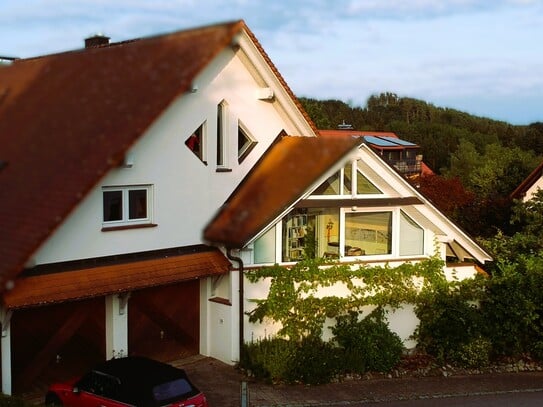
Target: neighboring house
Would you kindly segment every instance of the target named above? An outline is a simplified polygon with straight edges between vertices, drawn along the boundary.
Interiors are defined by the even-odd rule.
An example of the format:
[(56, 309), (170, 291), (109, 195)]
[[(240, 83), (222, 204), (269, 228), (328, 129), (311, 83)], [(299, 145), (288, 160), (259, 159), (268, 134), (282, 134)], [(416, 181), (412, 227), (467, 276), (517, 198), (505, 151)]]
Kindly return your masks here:
[(85, 49), (17, 61), (0, 69), (0, 258), (2, 392), (22, 391), (43, 376), (51, 377), (103, 359), (135, 353), (168, 360), (200, 352), (230, 362), (236, 358), (238, 346), (231, 335), (238, 323), (237, 302), (230, 263), (224, 253), (202, 241), (202, 228), (280, 134), (316, 137), (316, 129), (250, 30), (241, 21), (113, 44), (99, 39)]
[[(420, 151), (420, 146), (414, 143), (400, 139), (395, 133), (391, 132), (357, 131), (350, 128), (335, 130), (320, 130), (319, 133), (324, 136), (358, 136), (363, 138), (366, 144), (368, 144), (379, 156), (403, 175), (408, 178), (416, 178), (420, 176), (433, 175), (433, 171), (423, 162), (423, 157)], [(341, 127), (346, 125), (339, 125)]]
[(519, 186), (515, 189), (511, 195), (512, 198), (524, 201), (525, 202), (531, 199), (534, 195), (539, 189), (543, 189), (543, 162), (537, 166)]
[(199, 352), (232, 363), (239, 359), (240, 344), (262, 334), (268, 328), (249, 324), (245, 313), (252, 298), (266, 296), (266, 285), (248, 284), (243, 275), (243, 267), (258, 267), (275, 263), (292, 264), (305, 253), (309, 229), (315, 236), (317, 255), (336, 258), (341, 262), (400, 263), (434, 256), (436, 244), (441, 257), (448, 261), (446, 271), (456, 270), (462, 275), (471, 275), (491, 257), (427, 201), (360, 137), (326, 137), (319, 133), (250, 30), (240, 21), (115, 44), (95, 38), (87, 49), (22, 60), (0, 69), (0, 217), (1, 369), (3, 393), (19, 392), (40, 379), (50, 379), (100, 360), (136, 353), (167, 361)]

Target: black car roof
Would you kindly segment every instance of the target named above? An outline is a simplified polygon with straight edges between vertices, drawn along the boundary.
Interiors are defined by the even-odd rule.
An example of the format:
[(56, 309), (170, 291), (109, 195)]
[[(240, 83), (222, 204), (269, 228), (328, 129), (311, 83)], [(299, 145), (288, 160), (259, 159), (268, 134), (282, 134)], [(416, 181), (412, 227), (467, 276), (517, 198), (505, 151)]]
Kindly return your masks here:
[[(93, 370), (116, 377), (125, 382), (131, 382), (134, 380), (140, 381), (144, 379), (151, 384), (159, 383), (169, 379), (182, 378), (187, 378), (185, 371), (167, 364), (143, 357), (137, 356), (128, 357), (113, 359), (107, 361), (95, 367)], [(141, 376), (142, 371), (146, 373), (144, 377)]]
[(178, 379), (185, 379), (192, 389), (187, 396), (192, 396), (198, 394), (199, 390), (190, 382), (184, 370), (175, 367), (168, 364), (149, 359), (144, 357), (134, 356), (108, 360), (107, 361), (95, 367), (93, 371), (102, 373), (119, 379), (121, 385), (119, 397), (123, 401), (138, 406), (151, 406), (156, 405), (152, 397), (152, 390), (154, 386)]

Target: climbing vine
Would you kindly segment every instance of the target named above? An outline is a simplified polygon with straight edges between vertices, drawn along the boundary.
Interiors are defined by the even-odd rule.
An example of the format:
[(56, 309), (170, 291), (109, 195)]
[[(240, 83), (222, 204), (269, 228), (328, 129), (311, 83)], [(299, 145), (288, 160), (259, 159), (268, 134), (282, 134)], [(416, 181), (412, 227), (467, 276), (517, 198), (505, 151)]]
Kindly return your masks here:
[[(247, 272), (247, 279), (253, 283), (266, 279), (270, 280), (270, 288), (266, 299), (253, 299), (257, 306), (248, 313), (250, 322), (261, 322), (266, 319), (281, 323), (282, 328), (278, 332), (279, 336), (297, 340), (312, 336), (321, 336), (326, 318), (335, 318), (357, 311), (368, 305), (398, 307), (403, 303), (415, 303), (420, 291), (431, 287), (448, 286), (443, 270), (444, 262), (435, 256), (417, 263), (404, 263), (394, 268), (388, 264), (381, 266), (370, 266), (366, 264), (343, 264), (323, 259), (306, 259), (288, 267), (276, 265), (270, 267), (255, 269)], [(318, 295), (320, 289), (334, 286), (342, 286), (347, 290), (347, 294), (342, 296)]]

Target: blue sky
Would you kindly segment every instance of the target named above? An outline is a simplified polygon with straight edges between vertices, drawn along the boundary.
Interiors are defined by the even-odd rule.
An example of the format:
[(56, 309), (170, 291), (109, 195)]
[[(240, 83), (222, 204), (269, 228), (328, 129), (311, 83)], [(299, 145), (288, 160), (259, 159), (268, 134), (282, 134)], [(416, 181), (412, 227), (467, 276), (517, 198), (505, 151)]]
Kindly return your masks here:
[(26, 57), (67, 50), (81, 48), (85, 37), (100, 32), (110, 36), (113, 42), (168, 32), (217, 22), (244, 19), (261, 43), (296, 95), (323, 99), (334, 98), (362, 107), (370, 95), (386, 91), (423, 100), (441, 107), (448, 107), (516, 124), (528, 124), (543, 119), (543, 0), (187, 0), (0, 0), (0, 56)]

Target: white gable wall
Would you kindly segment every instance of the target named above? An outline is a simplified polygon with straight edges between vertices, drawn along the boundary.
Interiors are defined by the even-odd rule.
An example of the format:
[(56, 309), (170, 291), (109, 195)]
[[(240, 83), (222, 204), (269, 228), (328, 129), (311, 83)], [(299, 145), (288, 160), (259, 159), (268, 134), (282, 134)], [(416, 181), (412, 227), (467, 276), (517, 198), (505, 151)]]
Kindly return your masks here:
[[(256, 96), (259, 86), (233, 51), (228, 48), (193, 81), (198, 88), (196, 92), (183, 95), (173, 103), (169, 107), (130, 150), (129, 154), (133, 159), (133, 168), (119, 168), (111, 171), (91, 192), (58, 229), (34, 255), (35, 264), (39, 264), (190, 245), (201, 243), (201, 235), (204, 226), (282, 129), (290, 131), (295, 127), (283, 119), (270, 101), (258, 100)], [(102, 186), (153, 184), (153, 221), (157, 227), (102, 232)], [(216, 145), (217, 105), (223, 100), (227, 101), (229, 132), (227, 165), (232, 172), (216, 172)], [(237, 132), (238, 120), (242, 121), (253, 137), (258, 140), (258, 144), (240, 165), (237, 159)], [(202, 163), (183, 143), (204, 121), (206, 128), (205, 146), (207, 166)]]

